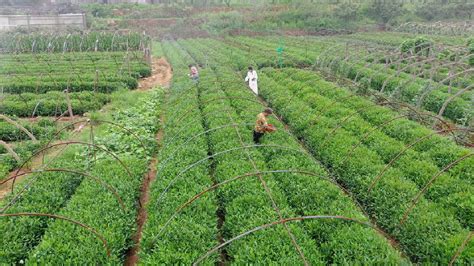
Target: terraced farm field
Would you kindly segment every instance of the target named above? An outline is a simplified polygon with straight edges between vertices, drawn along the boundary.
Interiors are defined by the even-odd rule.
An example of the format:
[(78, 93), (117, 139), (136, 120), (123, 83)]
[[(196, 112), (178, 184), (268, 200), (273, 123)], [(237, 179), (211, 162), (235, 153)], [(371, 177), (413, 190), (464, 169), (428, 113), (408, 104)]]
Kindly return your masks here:
[[(0, 136), (6, 148), (21, 151), (22, 144), (34, 146), (16, 162), (11, 154), (1, 156), (15, 162), (2, 173), (12, 192), (0, 200), (0, 264), (68, 264), (183, 265), (272, 264), (278, 265), (373, 264), (405, 265), (416, 264), (469, 265), (474, 263), (474, 203), (473, 108), (471, 51), (461, 37), (440, 37), (421, 41), (408, 33), (378, 34), (361, 33), (329, 37), (238, 37), (167, 40), (153, 43), (153, 55), (162, 65), (150, 65), (149, 50), (123, 51), (96, 51), (60, 53), (22, 53), (2, 55), (7, 63), (1, 68), (4, 97), (0, 110), (7, 119), (0, 123)], [(278, 129), (264, 136), (261, 143), (253, 143), (252, 134), (257, 114), (270, 107), (274, 110), (268, 121)], [(258, 72), (259, 95), (255, 95), (244, 81), (248, 65)], [(188, 76), (190, 63), (199, 67), (199, 82), (193, 82)], [(171, 84), (151, 83), (169, 74), (173, 75)], [(15, 185), (11, 182), (19, 175), (26, 176)], [(75, 118), (66, 119), (72, 106)], [(137, 91), (138, 83), (149, 85)], [(24, 164), (28, 166), (9, 173)]]

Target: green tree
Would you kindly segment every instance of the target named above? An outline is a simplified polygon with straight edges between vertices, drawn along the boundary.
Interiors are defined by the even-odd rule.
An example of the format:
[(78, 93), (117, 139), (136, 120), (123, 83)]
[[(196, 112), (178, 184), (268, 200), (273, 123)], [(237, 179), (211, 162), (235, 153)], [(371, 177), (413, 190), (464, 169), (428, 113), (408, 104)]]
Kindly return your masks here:
[(357, 19), (358, 11), (359, 11), (359, 7), (357, 4), (353, 3), (349, 3), (345, 4), (339, 4), (334, 10), (334, 14), (337, 18), (341, 19), (346, 22), (353, 21)]
[(366, 12), (367, 16), (377, 21), (384, 27), (391, 21), (401, 15), (405, 12), (402, 2), (397, 1), (385, 0), (373, 0), (366, 8)]

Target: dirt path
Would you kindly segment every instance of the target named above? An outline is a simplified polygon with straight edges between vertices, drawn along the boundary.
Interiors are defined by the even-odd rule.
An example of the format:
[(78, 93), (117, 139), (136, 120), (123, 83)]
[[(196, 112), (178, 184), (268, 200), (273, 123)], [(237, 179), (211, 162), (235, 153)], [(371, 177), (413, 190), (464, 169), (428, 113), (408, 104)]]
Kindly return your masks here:
[[(155, 179), (157, 174), (157, 167), (158, 161), (156, 155), (150, 162), (147, 174), (146, 172), (140, 191), (139, 208), (136, 221), (137, 225), (137, 230), (133, 238), (134, 246), (127, 252), (124, 265), (129, 266), (137, 265), (139, 259), (138, 254), (140, 247), (141, 238), (142, 238), (143, 227), (147, 219), (147, 212), (146, 208), (150, 195), (150, 186)], [(138, 90), (141, 91), (145, 91), (153, 88), (157, 86), (160, 86), (164, 88), (169, 88), (173, 73), (170, 65), (165, 58), (154, 58), (152, 62), (152, 76), (140, 80)], [(164, 132), (161, 127), (155, 138), (156, 141), (159, 145), (162, 141)], [(162, 126), (164, 123), (165, 115), (162, 115), (160, 119)]]
[(172, 69), (170, 65), (165, 58), (152, 58), (152, 75), (149, 77), (141, 79), (139, 82), (138, 90), (143, 91), (151, 89), (156, 86), (161, 86), (167, 88), (169, 87), (172, 77)]
[[(156, 155), (150, 162), (148, 169), (148, 171), (145, 175), (140, 191), (139, 208), (136, 221), (137, 225), (137, 230), (133, 238), (134, 246), (127, 252), (124, 265), (128, 266), (132, 266), (136, 265), (139, 259), (138, 254), (140, 248), (140, 244), (142, 236), (143, 227), (147, 219), (147, 212), (146, 207), (149, 201), (150, 193), (150, 186), (156, 178), (157, 172), (157, 167), (158, 161)], [(164, 132), (162, 126), (156, 135), (155, 140), (159, 145), (162, 141)], [(163, 126), (164, 123), (164, 116), (162, 115), (160, 120)]]

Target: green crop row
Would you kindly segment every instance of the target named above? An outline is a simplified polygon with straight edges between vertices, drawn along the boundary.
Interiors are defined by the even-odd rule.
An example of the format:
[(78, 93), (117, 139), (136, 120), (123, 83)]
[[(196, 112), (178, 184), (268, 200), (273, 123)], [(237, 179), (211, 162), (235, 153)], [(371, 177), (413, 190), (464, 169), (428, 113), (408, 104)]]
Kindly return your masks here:
[[(273, 119), (272, 123), (283, 130), (268, 136), (265, 145), (282, 145), (302, 152), (297, 153), (276, 148), (268, 148), (248, 149), (252, 159), (260, 167), (266, 170), (299, 169), (304, 171), (313, 172), (316, 176), (308, 176), (298, 173), (276, 173), (263, 176), (272, 193), (277, 200), (285, 215), (308, 215), (323, 214), (345, 215), (363, 220), (367, 220), (348, 198), (335, 186), (326, 180), (327, 174), (299, 146), (296, 140), (285, 132), (280, 122)], [(181, 42), (194, 58), (201, 62), (207, 56), (217, 75), (217, 79), (207, 70), (202, 72), (202, 80), (200, 84), (202, 101), (205, 105), (203, 110), (210, 115), (206, 117), (211, 129), (230, 123), (240, 124), (243, 126), (224, 128), (209, 134), (215, 152), (241, 145), (239, 138), (244, 139), (245, 145), (252, 145), (251, 136), (252, 124), (256, 115), (263, 107), (255, 101), (253, 96), (242, 84), (232, 70), (219, 63), (228, 59), (227, 55), (213, 53), (209, 59), (210, 47), (215, 51), (215, 47), (191, 41)], [(293, 226), (292, 229), (302, 235), (296, 239), (305, 239), (305, 232), (317, 240), (315, 244), (318, 250), (305, 246), (310, 253), (306, 256), (320, 263), (354, 263), (401, 262), (400, 258), (381, 236), (377, 235), (372, 229), (355, 224), (333, 221), (305, 221), (303, 230)], [(286, 259), (294, 260), (299, 258), (293, 253), (288, 254), (275, 250), (283, 242), (275, 236), (283, 237), (286, 232), (275, 230), (269, 235), (252, 237), (241, 244), (233, 242), (227, 251), (236, 263), (259, 261), (285, 263)], [(251, 218), (247, 218), (244, 225), (239, 217), (247, 217), (248, 207), (242, 210), (234, 201), (241, 205), (240, 197), (246, 198), (247, 193), (260, 196), (259, 190), (263, 189), (257, 180), (241, 180), (244, 184), (238, 183), (222, 189), (223, 199), (231, 198), (224, 203), (232, 211), (226, 211), (224, 228), (229, 227), (228, 232), (236, 234), (242, 226), (248, 227), (247, 223), (258, 217), (258, 221), (265, 219), (255, 214), (249, 213)], [(244, 155), (237, 156), (233, 153), (216, 159), (216, 177), (225, 179), (246, 171), (252, 172), (252, 165), (248, 165), (249, 158)], [(251, 244), (247, 241), (257, 240), (266, 243), (267, 239), (279, 244), (267, 250), (263, 244)], [(268, 199), (257, 200), (266, 204), (257, 208), (257, 203), (252, 203), (250, 209), (262, 209), (271, 204)], [(348, 246), (351, 241), (360, 241), (362, 244)], [(248, 187), (253, 182), (258, 189)], [(271, 257), (267, 254), (278, 254), (280, 257)], [(332, 204), (324, 205), (330, 197)], [(260, 252), (251, 249), (258, 245)], [(231, 218), (237, 217), (238, 223)], [(227, 108), (231, 105), (235, 111)], [(257, 176), (248, 178), (257, 179)], [(263, 192), (263, 198), (267, 197)]]
[[(6, 213), (29, 212), (47, 213), (63, 215), (91, 226), (104, 235), (112, 251), (112, 258), (122, 260), (125, 251), (131, 244), (131, 237), (135, 223), (137, 203), (136, 201), (143, 174), (146, 168), (146, 162), (153, 151), (154, 135), (157, 129), (161, 98), (161, 94), (154, 92), (143, 97), (137, 104), (127, 108), (121, 108), (115, 114), (114, 122), (125, 125), (128, 130), (137, 133), (147, 149), (136, 149), (142, 144), (139, 140), (131, 136), (129, 132), (110, 125), (101, 126), (95, 143), (119, 156), (131, 172), (131, 177), (118, 161), (112, 160), (110, 155), (95, 149), (97, 161), (95, 163), (88, 160), (91, 150), (75, 144), (54, 161), (49, 162), (45, 168), (61, 168), (85, 172), (114, 188), (125, 204), (124, 210), (111, 192), (90, 177), (81, 183), (83, 175), (66, 172), (47, 172), (28, 176), (26, 182), (33, 181), (27, 190)], [(0, 263), (20, 263), (30, 256), (28, 262), (37, 262), (68, 261), (73, 264), (81, 263), (90, 264), (105, 263), (108, 259), (101, 242), (89, 232), (64, 221), (52, 221), (45, 217), (4, 217), (0, 220), (0, 227), (4, 233), (0, 247)], [(12, 195), (0, 204), (4, 206), (15, 196)], [(30, 253), (39, 244), (34, 253)], [(110, 140), (105, 143), (104, 139)]]
[(5, 92), (13, 94), (28, 93), (34, 93), (39, 94), (48, 92), (57, 91), (61, 92), (67, 89), (71, 92), (93, 91), (103, 93), (110, 93), (118, 90), (123, 88), (127, 88), (132, 89), (137, 87), (137, 81), (133, 79), (129, 79), (123, 80), (119, 81), (120, 82), (114, 81), (110, 82), (106, 81), (102, 81), (96, 82), (92, 80), (88, 81), (79, 81), (74, 82), (64, 81), (42, 82), (38, 80), (36, 81), (22, 81), (18, 82), (16, 81), (5, 83)]
[[(379, 225), (398, 240), (402, 248), (411, 258), (413, 262), (436, 263), (448, 263), (469, 232), (461, 226), (457, 220), (441, 206), (433, 203), (422, 197), (413, 211), (403, 225), (398, 224), (411, 200), (419, 191), (415, 183), (409, 180), (401, 170), (396, 168), (390, 168), (369, 193), (368, 190), (373, 180), (386, 166), (384, 160), (374, 151), (365, 145), (359, 146), (349, 157), (348, 148), (359, 143), (362, 139), (345, 129), (333, 130), (337, 123), (334, 119), (337, 112), (319, 113), (314, 107), (319, 103), (315, 97), (309, 94), (304, 99), (294, 96), (298, 93), (263, 76), (260, 81), (266, 85), (262, 87), (262, 94), (283, 117), (294, 130), (298, 137), (302, 139), (317, 158), (332, 170), (339, 182), (349, 189)], [(474, 245), (469, 244), (464, 252), (457, 262), (470, 263)]]
[[(356, 77), (366, 86), (375, 90), (381, 90), (386, 80), (388, 80), (384, 93), (391, 94), (405, 102), (416, 105), (420, 97), (425, 92), (428, 83), (426, 79), (417, 78), (415, 82), (409, 82), (413, 79), (409, 75), (403, 74), (395, 78), (391, 76), (396, 72), (390, 69), (385, 69), (377, 64), (367, 67), (360, 62), (356, 63), (339, 61), (340, 62), (330, 64), (333, 71), (352, 79)], [(327, 41), (315, 40), (308, 40), (292, 41), (288, 46), (276, 40), (252, 39), (244, 37), (232, 38), (234, 42), (240, 43), (240, 49), (247, 51), (247, 58), (254, 61), (257, 66), (262, 65), (257, 54), (264, 51), (272, 57), (279, 57), (274, 49), (280, 46), (284, 47), (282, 58), (288, 58), (290, 62), (282, 66), (296, 66), (300, 64), (314, 64), (318, 58), (322, 56), (330, 58), (337, 58), (331, 54), (339, 55), (340, 53), (344, 53), (344, 46), (333, 43), (334, 50), (329, 53), (324, 50), (329, 48)], [(451, 101), (447, 106), (443, 116), (462, 124), (470, 122), (474, 116), (473, 111), (472, 104), (469, 100), (471, 93), (467, 92)], [(421, 104), (424, 109), (438, 113), (445, 101), (457, 91), (456, 89), (449, 90), (447, 86), (441, 85), (436, 90), (433, 84), (431, 88), (435, 89), (427, 94)]]
[[(0, 146), (0, 180), (4, 178), (11, 171), (20, 166), (20, 164), (11, 154), (7, 152), (3, 146)], [(23, 141), (18, 143), (14, 143), (12, 148), (16, 154), (20, 157), (21, 160), (24, 160), (28, 158), (37, 150), (41, 147), (42, 143), (43, 142)]]
[[(297, 77), (291, 79), (284, 73), (278, 73), (271, 69), (266, 71), (277, 83), (290, 89), (294, 95), (314, 108), (314, 113), (322, 117), (330, 117), (334, 122), (334, 131), (339, 127), (347, 131), (361, 139), (361, 143), (378, 154), (387, 165), (397, 158), (391, 167), (399, 170), (405, 178), (412, 181), (421, 189), (443, 168), (451, 162), (438, 166), (433, 158), (428, 154), (411, 149), (404, 151), (406, 144), (389, 136), (365, 120), (363, 116), (358, 114), (358, 109), (362, 109), (366, 112), (374, 111), (373, 109), (384, 109), (372, 104), (360, 97), (359, 102), (365, 104), (361, 107), (353, 108), (345, 105), (336, 99), (325, 97), (320, 91), (335, 94), (340, 91), (339, 96), (348, 97), (350, 94), (328, 82), (319, 80), (310, 72), (292, 71), (297, 73)], [(474, 172), (472, 164), (474, 158), (465, 162), (461, 166), (457, 165), (453, 171), (457, 177), (446, 173), (440, 176), (435, 184), (425, 195), (427, 199), (437, 202), (447, 209), (452, 211), (459, 221), (468, 228), (474, 226), (470, 218), (474, 215), (474, 205), (471, 204), (472, 200), (466, 196), (474, 193), (472, 181), (464, 172)], [(470, 150), (459, 148), (459, 157), (468, 154)], [(298, 81), (305, 73), (307, 77), (305, 82)], [(359, 99), (356, 95), (349, 99), (354, 103)], [(327, 141), (332, 141), (331, 136), (327, 136)], [(434, 132), (429, 132), (428, 136)]]
[[(218, 244), (217, 235), (217, 200), (214, 193), (209, 193), (178, 214), (177, 218), (166, 224), (179, 207), (192, 197), (206, 188), (212, 186), (213, 182), (210, 176), (209, 164), (206, 160), (202, 163), (184, 172), (188, 166), (208, 156), (208, 145), (203, 126), (197, 98), (197, 90), (186, 77), (188, 61), (180, 51), (169, 42), (162, 42), (162, 48), (168, 59), (173, 64), (174, 72), (173, 84), (165, 110), (165, 120), (163, 142), (158, 159), (157, 173), (156, 180), (152, 183), (150, 191), (150, 199), (147, 209), (147, 221), (144, 227), (139, 256), (141, 264), (151, 265), (164, 264), (190, 264), (212, 247)], [(168, 185), (173, 185), (167, 190)]]
[(0, 70), (4, 73), (11, 73), (7, 70), (15, 71), (15, 65), (20, 67), (19, 71), (22, 71), (26, 69), (38, 69), (39, 66), (43, 66), (46, 68), (53, 68), (78, 65), (86, 68), (100, 66), (105, 67), (109, 66), (120, 67), (124, 65), (130, 65), (143, 62), (143, 53), (128, 52), (130, 53), (122, 52), (82, 52), (78, 53), (53, 53), (31, 54), (0, 54), (0, 58), (4, 64), (1, 65)]
[[(410, 82), (410, 76), (401, 73), (397, 78), (391, 76), (393, 70), (387, 70), (377, 69), (377, 67), (367, 68), (361, 65), (340, 62), (337, 64), (333, 64), (333, 70), (346, 76), (353, 79), (357, 76), (363, 84), (375, 90), (381, 90), (385, 83), (384, 93), (390, 94), (399, 95), (400, 100), (414, 105), (418, 104), (420, 97), (424, 94), (426, 89), (435, 89), (425, 95), (421, 103), (421, 107), (426, 110), (438, 113), (443, 105), (453, 94), (448, 92), (448, 87), (444, 85), (440, 85), (437, 89), (435, 85), (428, 86), (428, 81), (419, 79), (419, 82)], [(472, 104), (468, 99), (471, 95), (467, 92), (465, 96), (454, 98), (447, 106), (443, 116), (451, 119), (459, 124), (470, 123), (474, 115)]]
[[(281, 71), (279, 75), (285, 74), (292, 80), (296, 82), (303, 82), (307, 86), (317, 89), (318, 93), (330, 99), (337, 101), (346, 107), (357, 110), (358, 114), (362, 116), (365, 120), (380, 130), (385, 134), (408, 145), (415, 142), (421, 138), (430, 136), (412, 147), (412, 149), (423, 153), (435, 162), (438, 167), (443, 167), (470, 152), (467, 148), (461, 147), (451, 140), (438, 134), (434, 134), (433, 130), (427, 128), (416, 122), (410, 120), (406, 117), (400, 117), (401, 114), (386, 107), (374, 105), (374, 103), (362, 97), (356, 96), (348, 90), (343, 89), (332, 83), (326, 82), (312, 72), (305, 71), (294, 69), (286, 69)], [(465, 161), (461, 162), (453, 168), (449, 170), (451, 174), (459, 178), (467, 180), (473, 180), (474, 174), (474, 170), (472, 166), (474, 163), (474, 158), (469, 158)], [(291, 81), (282, 77), (279, 81), (288, 83)], [(316, 88), (312, 85), (317, 83), (322, 85)], [(271, 70), (268, 74), (272, 74)]]
[[(18, 93), (29, 92), (42, 93), (53, 90), (60, 91), (67, 89), (71, 91), (79, 91), (86, 90), (90, 91), (109, 92), (125, 87), (132, 89), (137, 87), (137, 83), (136, 79), (151, 75), (151, 71), (150, 66), (146, 64), (141, 56), (127, 59), (124, 52), (120, 54), (122, 58), (116, 58), (112, 61), (116, 53), (111, 53), (109, 58), (108, 53), (101, 53), (88, 58), (89, 53), (79, 53), (79, 57), (84, 56), (82, 60), (75, 61), (68, 57), (58, 57), (50, 54), (50, 58), (36, 58), (30, 55), (14, 56), (10, 57), (4, 56), (0, 59), (8, 59), (0, 68), (0, 73), (4, 74), (0, 81), (0, 85), (6, 93)], [(57, 58), (51, 62), (48, 62), (54, 58)]]
[[(0, 113), (10, 116), (26, 117), (35, 116), (59, 116), (68, 110), (66, 97), (64, 93), (55, 91), (53, 91), (43, 94), (26, 93), (18, 94), (6, 95), (0, 107)], [(74, 92), (69, 94), (70, 99), (73, 112), (76, 115), (81, 115), (87, 112), (97, 110), (110, 101), (110, 97), (106, 94), (89, 92)]]
[[(139, 195), (142, 180), (147, 168), (147, 162), (156, 149), (155, 136), (160, 124), (159, 118), (161, 110), (162, 96), (161, 91), (153, 91), (143, 96), (132, 106), (127, 107), (113, 114), (113, 121), (118, 124), (123, 125), (130, 131), (139, 136), (141, 141), (130, 135), (130, 133), (111, 126), (106, 128), (96, 139), (97, 145), (105, 148), (119, 156), (130, 172), (130, 175), (120, 163), (103, 152), (97, 151), (95, 156), (99, 159), (92, 165), (91, 174), (98, 177), (116, 190), (126, 209), (122, 209), (116, 197), (109, 191), (92, 180), (87, 179), (82, 182), (66, 205), (58, 214), (84, 223), (98, 230), (106, 239), (111, 253), (109, 258), (101, 242), (86, 231), (76, 225), (59, 220), (51, 222), (40, 243), (29, 255), (27, 263), (41, 264), (50, 263), (82, 264), (86, 265), (97, 264), (119, 264), (123, 263), (125, 253), (133, 244), (132, 237), (135, 230), (138, 205), (137, 199)], [(82, 156), (86, 157), (89, 151), (85, 151)], [(146, 147), (140, 146), (142, 141)]]
[(94, 51), (126, 51), (141, 50), (149, 45), (151, 37), (138, 33), (121, 34), (108, 32), (91, 32), (84, 34), (64, 34), (60, 35), (56, 34), (41, 33), (19, 34), (3, 34), (0, 40), (0, 51), (14, 53), (30, 53), (53, 52), (71, 52)]
[[(64, 172), (46, 172), (28, 176), (24, 184), (32, 183), (22, 196), (8, 209), (6, 213), (36, 212), (41, 213), (55, 213), (64, 206), (80, 183), (83, 177), (72, 173)], [(39, 243), (44, 232), (48, 225), (49, 219), (44, 217), (2, 217), (0, 220), (0, 230), (2, 230), (2, 236), (0, 240), (0, 264), (14, 264), (23, 263), (29, 251)], [(69, 149), (61, 156), (60, 160), (48, 165), (48, 168), (55, 168), (78, 169), (83, 168), (82, 160), (75, 158), (75, 153), (78, 149)], [(5, 207), (15, 196), (11, 195), (0, 203), (0, 207)], [(16, 194), (25, 185), (17, 185)]]
[(113, 76), (117, 76), (117, 74), (129, 74), (135, 77), (145, 76), (150, 73), (149, 66), (140, 60), (129, 62), (131, 63), (115, 62), (103, 62), (95, 63), (89, 60), (85, 60), (82, 62), (60, 62), (56, 64), (52, 64), (44, 62), (13, 63), (4, 65), (1, 70), (2, 80), (26, 78), (32, 75), (36, 75), (42, 78), (57, 78), (64, 77), (73, 78), (79, 75), (91, 76), (95, 77), (96, 69), (99, 73), (99, 77), (107, 73)]
[[(22, 121), (16, 121), (34, 135), (38, 139), (47, 139), (51, 138), (56, 131), (56, 126), (54, 122), (48, 119), (41, 119), (34, 123), (26, 123)], [(0, 120), (0, 139), (7, 142), (24, 140), (29, 139), (28, 135), (16, 126), (5, 121)]]

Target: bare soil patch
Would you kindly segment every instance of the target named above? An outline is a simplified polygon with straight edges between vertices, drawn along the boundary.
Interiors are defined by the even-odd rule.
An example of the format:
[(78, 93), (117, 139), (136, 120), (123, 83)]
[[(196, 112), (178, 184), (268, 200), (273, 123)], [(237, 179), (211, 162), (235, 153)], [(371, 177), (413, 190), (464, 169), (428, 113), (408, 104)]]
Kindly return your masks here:
[(165, 58), (153, 58), (152, 63), (152, 76), (141, 79), (139, 82), (138, 90), (142, 91), (151, 89), (154, 87), (159, 86), (167, 88), (170, 84), (173, 75), (172, 70), (170, 65)]

